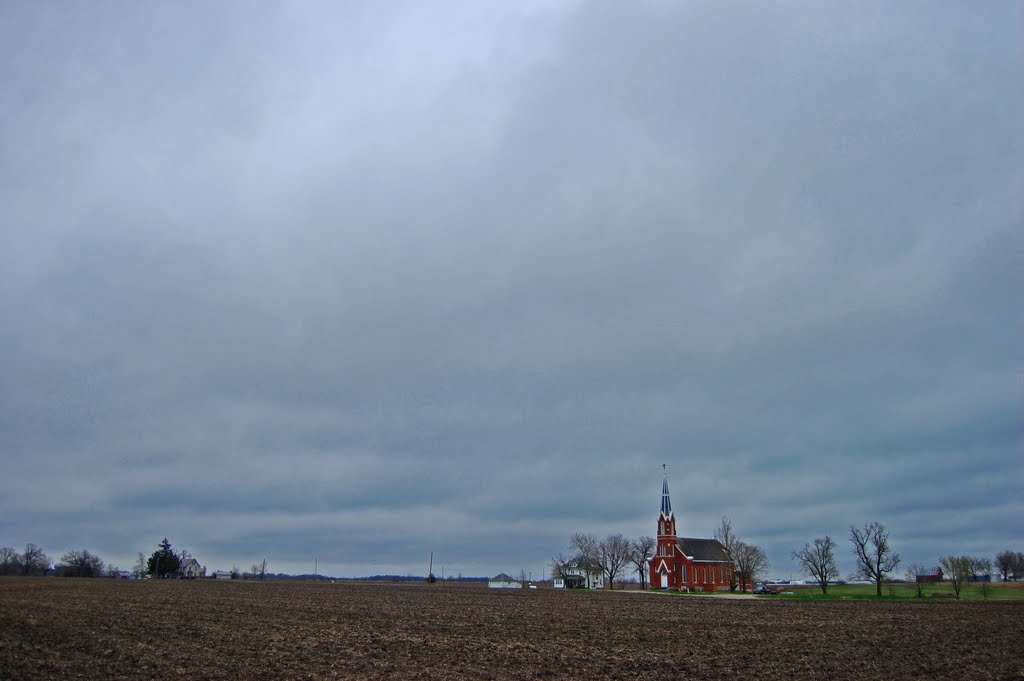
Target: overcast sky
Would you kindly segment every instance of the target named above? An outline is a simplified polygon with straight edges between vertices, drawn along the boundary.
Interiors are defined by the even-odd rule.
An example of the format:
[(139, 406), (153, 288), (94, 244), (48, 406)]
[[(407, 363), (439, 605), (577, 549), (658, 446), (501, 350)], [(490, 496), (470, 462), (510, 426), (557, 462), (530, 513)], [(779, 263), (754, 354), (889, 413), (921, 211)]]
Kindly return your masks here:
[(798, 576), (790, 552), (827, 533), (839, 542), (843, 576), (853, 570), (847, 527), (878, 520), (906, 563), (1024, 548), (1024, 151), (1024, 11), (1019, 3), (420, 2), (69, 2), (0, 5), (0, 546), (39, 545), (54, 558), (84, 547), (125, 568), (165, 537), (213, 570), (268, 560), (269, 570), (354, 576), (380, 573), (425, 574), (431, 550), (438, 574), (539, 573), (574, 531), (654, 535), (665, 463), (681, 535), (708, 537), (725, 514), (740, 537), (767, 550), (773, 576)]

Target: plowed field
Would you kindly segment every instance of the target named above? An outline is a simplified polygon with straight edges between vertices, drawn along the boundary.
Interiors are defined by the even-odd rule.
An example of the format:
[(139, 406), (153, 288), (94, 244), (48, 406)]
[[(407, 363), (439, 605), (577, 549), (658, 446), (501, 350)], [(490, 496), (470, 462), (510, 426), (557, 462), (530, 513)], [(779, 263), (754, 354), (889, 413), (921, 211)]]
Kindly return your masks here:
[(735, 600), (627, 593), (496, 590), (465, 586), (271, 582), (141, 581), (0, 578), (0, 678), (273, 678), (504, 679), (508, 678), (765, 679), (1024, 679), (1024, 603)]

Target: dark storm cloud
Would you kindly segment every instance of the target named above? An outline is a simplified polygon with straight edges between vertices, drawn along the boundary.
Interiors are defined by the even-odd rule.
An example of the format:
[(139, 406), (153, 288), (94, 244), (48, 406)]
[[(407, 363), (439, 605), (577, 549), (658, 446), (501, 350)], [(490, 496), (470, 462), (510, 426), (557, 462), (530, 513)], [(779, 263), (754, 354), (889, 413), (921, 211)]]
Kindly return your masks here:
[(1016, 8), (798, 4), (722, 9), (713, 4), (619, 6), (600, 4), (428, 9), (412, 6), (215, 8), (9, 7), (3, 9), (0, 190), (0, 441), (4, 487), (0, 544), (38, 543), (54, 554), (82, 544), (124, 564), (166, 535), (217, 568), (271, 556), (271, 568), (307, 571), (313, 556), (335, 574), (421, 571), (428, 552), (465, 574), (540, 569), (572, 532), (650, 534), (665, 462), (682, 531), (704, 537), (728, 514), (742, 537), (763, 545), (780, 574), (789, 571), (789, 551), (826, 532), (841, 541), (850, 523), (885, 521), (907, 560), (930, 562), (952, 550), (988, 554), (1020, 543), (1022, 430), (1020, 271), (1022, 97)]

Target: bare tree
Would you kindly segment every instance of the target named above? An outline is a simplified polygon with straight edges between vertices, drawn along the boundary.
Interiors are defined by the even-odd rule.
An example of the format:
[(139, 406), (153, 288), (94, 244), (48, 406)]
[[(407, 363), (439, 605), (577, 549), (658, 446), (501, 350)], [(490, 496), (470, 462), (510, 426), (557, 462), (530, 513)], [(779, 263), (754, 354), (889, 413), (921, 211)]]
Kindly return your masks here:
[(827, 589), (830, 582), (839, 577), (839, 571), (835, 561), (834, 552), (837, 544), (827, 535), (823, 538), (817, 538), (813, 540), (813, 546), (807, 543), (801, 550), (793, 552), (793, 556), (801, 565), (802, 571), (812, 577), (819, 585), (823, 594), (827, 594)]
[(916, 563), (909, 566), (905, 573), (905, 579), (914, 587), (916, 596), (918, 598), (922, 598), (924, 590), (924, 582), (918, 579), (919, 576), (925, 574), (926, 569), (923, 565)]
[(986, 601), (990, 594), (990, 584), (992, 568), (992, 560), (986, 557), (969, 557), (971, 574), (973, 581), (980, 582), (981, 592)]
[(760, 547), (738, 540), (734, 540), (732, 551), (732, 556), (735, 568), (734, 573), (739, 580), (739, 587), (741, 591), (752, 589), (754, 582), (767, 568), (769, 564), (766, 554)]
[(48, 558), (42, 549), (31, 543), (29, 543), (21, 557), (21, 569), (23, 575), (45, 574), (49, 563)]
[(263, 580), (265, 577), (267, 565), (267, 561), (265, 557), (261, 563), (254, 563), (251, 567), (251, 575), (253, 579), (258, 579)]
[(565, 579), (569, 573), (569, 570), (571, 559), (566, 557), (564, 553), (560, 552), (553, 556), (549, 565), (551, 568), (551, 574), (553, 579)]
[[(733, 531), (730, 520), (727, 516), (722, 516), (719, 527), (715, 531), (714, 538), (720, 542), (725, 548), (730, 560), (736, 563), (736, 546), (739, 541)], [(735, 570), (734, 577), (731, 581), (730, 586), (730, 591), (735, 591), (737, 587)]]
[(622, 571), (630, 559), (631, 551), (630, 541), (621, 534), (617, 533), (610, 535), (598, 545), (601, 569), (608, 580), (609, 589), (614, 589), (614, 580)]
[(61, 557), (62, 571), (65, 576), (86, 577), (99, 577), (103, 575), (104, 564), (102, 559), (86, 550), (73, 550), (66, 553)]
[(947, 580), (952, 585), (956, 598), (959, 599), (963, 583), (968, 580), (971, 573), (971, 562), (969, 557), (965, 556), (951, 556), (940, 557), (940, 565)]
[(1011, 556), (1008, 573), (1003, 578), (1013, 581), (1018, 581), (1024, 574), (1024, 552), (1005, 552), (1007, 553), (1011, 553)]
[(13, 575), (18, 574), (21, 570), (21, 557), (18, 551), (12, 547), (2, 547), (0, 550), (0, 575)]
[(588, 589), (592, 584), (592, 575), (601, 574), (602, 570), (598, 540), (593, 534), (585, 533), (576, 533), (570, 537), (570, 548), (575, 550), (574, 563), (585, 573)]
[(977, 579), (984, 577), (988, 577), (992, 571), (992, 561), (986, 557), (970, 557), (970, 562), (971, 576)]
[(995, 559), (995, 566), (1003, 581), (1009, 581), (1010, 575), (1014, 573), (1017, 557), (1017, 553), (1007, 550), (996, 554)]
[(725, 547), (727, 551), (731, 551), (737, 539), (732, 529), (731, 521), (727, 516), (722, 516), (720, 524), (714, 533), (714, 538), (720, 542)]
[(889, 573), (896, 569), (900, 562), (900, 557), (898, 553), (893, 552), (888, 540), (888, 531), (885, 526), (877, 522), (873, 522), (861, 528), (850, 525), (850, 537), (857, 563), (856, 574), (875, 583), (876, 587), (876, 597), (882, 597), (881, 586), (882, 582)]
[(140, 579), (146, 572), (146, 558), (142, 552), (138, 552), (136, 562), (134, 566), (133, 572), (136, 579)]
[(648, 566), (648, 561), (653, 555), (654, 550), (656, 546), (656, 538), (649, 536), (640, 536), (631, 543), (631, 551), (630, 560), (636, 566), (636, 570), (639, 575), (640, 579), (641, 590), (645, 590)]

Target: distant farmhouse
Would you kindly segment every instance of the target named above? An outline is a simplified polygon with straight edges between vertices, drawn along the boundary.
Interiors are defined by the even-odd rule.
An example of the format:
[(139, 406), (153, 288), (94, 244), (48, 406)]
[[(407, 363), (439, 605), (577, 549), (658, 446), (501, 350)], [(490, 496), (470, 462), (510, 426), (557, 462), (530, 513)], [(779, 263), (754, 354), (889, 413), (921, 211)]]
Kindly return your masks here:
[(181, 578), (188, 579), (194, 579), (206, 576), (206, 568), (200, 565), (196, 558), (188, 557), (181, 561), (179, 568), (179, 574)]
[(553, 584), (554, 588), (559, 589), (589, 588), (604, 589), (604, 573), (602, 567), (594, 564), (588, 565), (584, 559), (577, 558), (562, 566), (560, 577), (554, 579)]
[(660, 514), (658, 520), (657, 553), (649, 562), (649, 576), (651, 589), (676, 589), (686, 591), (714, 591), (732, 586), (734, 576), (734, 567), (725, 547), (716, 539), (677, 537), (675, 517), (672, 510), (666, 474), (663, 483)]

